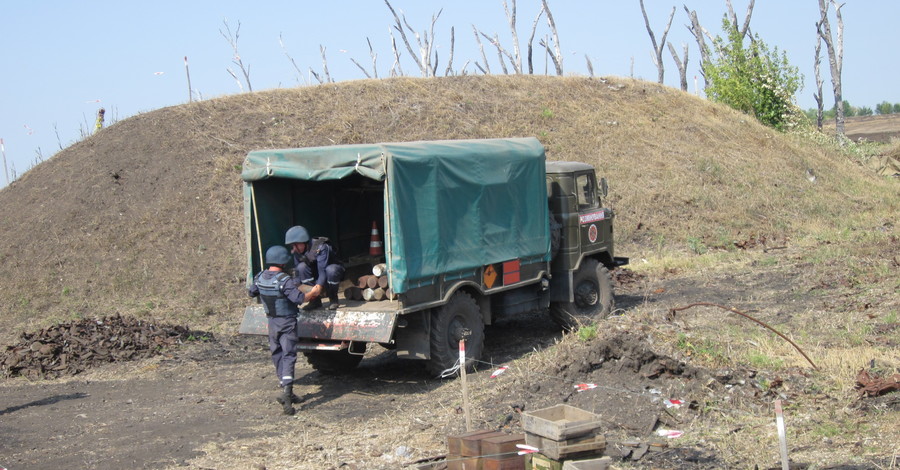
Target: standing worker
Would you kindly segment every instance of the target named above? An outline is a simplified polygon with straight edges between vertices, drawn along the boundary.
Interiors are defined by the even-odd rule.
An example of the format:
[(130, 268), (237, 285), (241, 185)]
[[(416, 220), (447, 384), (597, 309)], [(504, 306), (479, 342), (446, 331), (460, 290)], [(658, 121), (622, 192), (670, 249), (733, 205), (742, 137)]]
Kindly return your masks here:
[(309, 302), (303, 309), (313, 309), (322, 307), (321, 298), (323, 294), (329, 298), (328, 309), (333, 310), (338, 308), (338, 295), (339, 285), (345, 273), (345, 268), (338, 259), (336, 251), (327, 238), (323, 237), (317, 237), (310, 242), (309, 232), (303, 226), (294, 226), (287, 230), (285, 237), (285, 244), (291, 246), (291, 251), (295, 265), (295, 275), (304, 286), (312, 286), (306, 293), (306, 298)]
[(268, 328), (269, 344), (272, 360), (283, 393), (275, 399), (283, 406), (284, 415), (293, 415), (295, 411), (292, 405), (301, 401), (293, 392), (293, 386), (296, 357), (298, 304), (304, 303), (304, 294), (298, 288), (300, 283), (298, 278), (289, 276), (284, 270), (285, 266), (290, 264), (292, 260), (289, 252), (283, 245), (271, 246), (266, 252), (265, 259), (268, 268), (255, 276), (249, 290), (249, 296), (254, 297), (259, 296), (261, 300), (268, 319)]

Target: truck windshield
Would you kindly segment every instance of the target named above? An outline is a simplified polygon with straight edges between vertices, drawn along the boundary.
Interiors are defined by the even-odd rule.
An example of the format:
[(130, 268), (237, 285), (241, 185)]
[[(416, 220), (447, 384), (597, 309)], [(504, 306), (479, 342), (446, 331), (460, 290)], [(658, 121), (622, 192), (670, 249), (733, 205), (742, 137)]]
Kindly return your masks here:
[(587, 209), (597, 207), (596, 188), (597, 186), (594, 179), (594, 175), (590, 173), (587, 173), (576, 176), (576, 185), (579, 209)]

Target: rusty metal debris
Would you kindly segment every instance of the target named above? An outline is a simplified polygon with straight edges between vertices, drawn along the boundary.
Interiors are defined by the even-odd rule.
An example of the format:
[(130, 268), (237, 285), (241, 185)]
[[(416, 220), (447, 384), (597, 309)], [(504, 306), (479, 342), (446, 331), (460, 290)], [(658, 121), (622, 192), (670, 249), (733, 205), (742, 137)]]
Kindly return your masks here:
[(203, 340), (213, 339), (210, 333), (194, 331), (182, 326), (160, 325), (118, 315), (97, 319), (86, 319), (75, 322), (59, 324), (31, 333), (22, 333), (19, 343), (4, 348), (0, 353), (0, 374), (5, 377), (22, 376), (34, 379), (70, 376), (100, 364), (141, 359), (161, 354), (164, 349), (190, 339)]
[(763, 322), (747, 314), (740, 311), (733, 307), (726, 307), (715, 303), (699, 302), (682, 307), (672, 308), (669, 313), (669, 318), (674, 318), (676, 313), (696, 306), (704, 306), (717, 307), (724, 310), (735, 313), (748, 319), (768, 329), (792, 345), (811, 365), (816, 370), (820, 370), (816, 365), (798, 345), (777, 330)]
[(873, 397), (883, 395), (892, 392), (900, 391), (900, 374), (894, 374), (888, 377), (884, 377), (870, 373), (867, 370), (863, 369), (858, 372), (856, 380), (857, 382), (856, 388), (860, 398), (867, 397)]

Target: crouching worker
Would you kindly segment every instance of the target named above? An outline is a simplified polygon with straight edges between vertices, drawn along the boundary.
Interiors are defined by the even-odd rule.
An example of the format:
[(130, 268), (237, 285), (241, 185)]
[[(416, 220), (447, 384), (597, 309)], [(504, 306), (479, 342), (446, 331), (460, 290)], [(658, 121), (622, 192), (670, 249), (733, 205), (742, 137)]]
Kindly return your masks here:
[(345, 273), (345, 268), (339, 260), (335, 249), (326, 237), (311, 238), (307, 230), (301, 226), (293, 226), (285, 234), (285, 244), (290, 246), (294, 264), (295, 274), (303, 285), (302, 289), (306, 292), (306, 300), (310, 302), (303, 309), (314, 309), (322, 307), (321, 297), (326, 296), (330, 299), (327, 309), (334, 310), (339, 307), (338, 298), (339, 285)]
[(284, 272), (284, 268), (292, 262), (291, 256), (285, 246), (272, 246), (266, 251), (265, 260), (268, 268), (255, 276), (249, 290), (250, 297), (259, 296), (261, 300), (268, 318), (268, 333), (271, 356), (283, 393), (275, 399), (283, 406), (284, 414), (293, 415), (295, 411), (292, 405), (301, 401), (293, 392), (293, 385), (296, 357), (298, 304), (304, 303), (304, 294), (298, 289), (300, 282), (298, 278), (293, 278)]

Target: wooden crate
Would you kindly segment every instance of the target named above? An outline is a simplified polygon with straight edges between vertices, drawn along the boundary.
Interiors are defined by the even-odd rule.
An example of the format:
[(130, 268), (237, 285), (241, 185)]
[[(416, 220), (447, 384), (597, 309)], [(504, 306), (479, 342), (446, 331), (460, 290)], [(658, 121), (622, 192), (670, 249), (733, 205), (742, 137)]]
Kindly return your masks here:
[(505, 433), (487, 430), (477, 430), (454, 436), (448, 436), (448, 455), (473, 456), (481, 456), (481, 440), (485, 438), (502, 436)]
[(482, 455), (487, 456), (497, 456), (508, 457), (501, 454), (515, 454), (519, 450), (516, 445), (525, 443), (525, 433), (518, 434), (505, 434), (501, 436), (487, 437), (481, 441), (481, 447)]
[(562, 470), (563, 462), (551, 458), (539, 453), (530, 454), (530, 466), (525, 468), (529, 470)]
[(513, 455), (506, 457), (482, 457), (482, 470), (525, 470), (525, 460), (524, 456)]
[(566, 460), (561, 470), (608, 470), (612, 463), (612, 459), (609, 457), (602, 457), (604, 458), (585, 460), (577, 460), (579, 461), (570, 460)]
[(537, 448), (545, 455), (554, 459), (561, 459), (573, 456), (589, 456), (601, 454), (606, 446), (605, 436), (596, 431), (587, 434), (559, 441), (536, 435), (530, 433), (526, 433), (526, 444)]
[(528, 433), (559, 441), (587, 434), (600, 428), (601, 424), (600, 417), (593, 413), (568, 405), (562, 404), (530, 412), (524, 412), (521, 419), (524, 430)]

